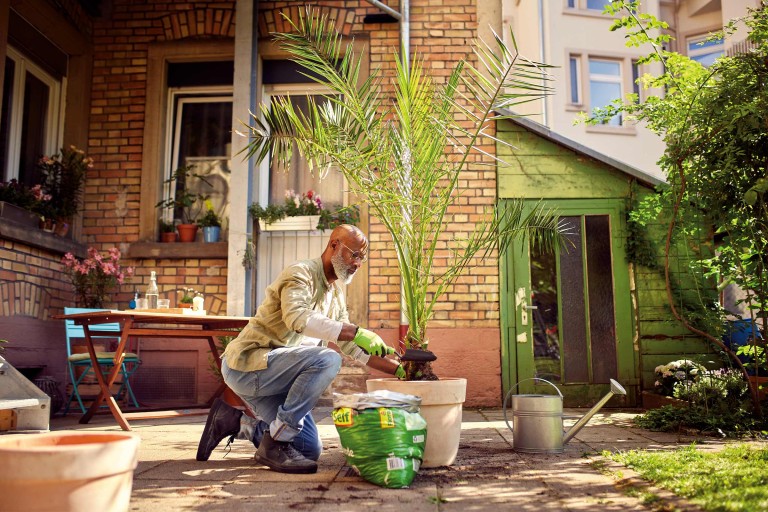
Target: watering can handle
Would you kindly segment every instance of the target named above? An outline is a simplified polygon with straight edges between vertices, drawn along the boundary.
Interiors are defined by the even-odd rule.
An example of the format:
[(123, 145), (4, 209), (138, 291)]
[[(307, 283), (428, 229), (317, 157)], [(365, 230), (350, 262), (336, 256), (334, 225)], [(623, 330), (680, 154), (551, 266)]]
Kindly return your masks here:
[(544, 382), (548, 384), (554, 388), (557, 392), (560, 397), (563, 398), (563, 396), (561, 392), (557, 386), (551, 382), (547, 380), (536, 377), (524, 379), (516, 383), (510, 390), (507, 396), (509, 397), (511, 394), (511, 392), (518, 388), (520, 383), (532, 380), (536, 380)]
[(525, 382), (531, 380), (537, 380), (542, 381), (554, 387), (561, 399), (563, 399), (563, 396), (559, 389), (556, 385), (551, 382), (541, 378), (536, 377), (530, 378), (519, 381), (511, 388), (505, 397), (503, 404), (503, 413), (506, 425), (511, 431), (513, 428), (510, 424), (507, 414), (507, 404), (512, 394), (518, 387), (520, 383)]

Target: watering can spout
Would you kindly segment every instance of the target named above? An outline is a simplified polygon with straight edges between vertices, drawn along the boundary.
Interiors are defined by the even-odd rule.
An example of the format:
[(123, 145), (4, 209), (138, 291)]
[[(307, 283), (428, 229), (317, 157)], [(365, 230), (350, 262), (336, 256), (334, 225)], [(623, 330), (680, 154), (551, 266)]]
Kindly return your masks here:
[(581, 418), (566, 432), (563, 438), (563, 444), (567, 443), (570, 439), (574, 437), (591, 418), (615, 395), (626, 395), (626, 390), (616, 381), (610, 378), (610, 392), (606, 395)]

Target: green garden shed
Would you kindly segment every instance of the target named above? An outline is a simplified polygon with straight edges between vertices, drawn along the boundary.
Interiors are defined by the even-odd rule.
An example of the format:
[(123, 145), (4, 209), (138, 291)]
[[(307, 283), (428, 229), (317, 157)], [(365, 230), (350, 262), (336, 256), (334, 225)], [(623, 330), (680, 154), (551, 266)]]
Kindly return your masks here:
[[(571, 244), (558, 254), (543, 253), (521, 241), (500, 260), (501, 288), (502, 373), (505, 396), (513, 388), (515, 393), (556, 392), (541, 378), (556, 385), (563, 394), (567, 408), (591, 405), (608, 391), (609, 379), (615, 379), (627, 389), (629, 395), (612, 399), (615, 406), (640, 406), (642, 390), (654, 390), (654, 367), (682, 357), (713, 358), (708, 344), (685, 329), (673, 316), (668, 304), (663, 271), (630, 261), (627, 255), (627, 210), (637, 198), (651, 193), (664, 183), (659, 179), (563, 137), (528, 119), (501, 120), (497, 125), (498, 139), (511, 143), (513, 148), (498, 144), (498, 201), (521, 198), (533, 205), (540, 201), (556, 209), (562, 219), (569, 227)], [(685, 256), (672, 255), (673, 267), (685, 283)], [(651, 235), (663, 249), (664, 226), (661, 221)]]

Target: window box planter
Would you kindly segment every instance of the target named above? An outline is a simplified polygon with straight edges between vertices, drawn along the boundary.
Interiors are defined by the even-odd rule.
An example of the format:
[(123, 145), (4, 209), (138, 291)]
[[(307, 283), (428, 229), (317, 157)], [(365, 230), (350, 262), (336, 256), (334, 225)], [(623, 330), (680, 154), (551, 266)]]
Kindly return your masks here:
[(259, 226), (262, 231), (291, 231), (316, 230), (320, 219), (320, 215), (311, 215), (309, 216), (303, 216), (287, 217), (269, 224), (265, 223), (263, 219), (259, 219)]
[(20, 225), (37, 228), (40, 220), (39, 216), (36, 214), (12, 204), (0, 200), (0, 217), (1, 219), (14, 222)]

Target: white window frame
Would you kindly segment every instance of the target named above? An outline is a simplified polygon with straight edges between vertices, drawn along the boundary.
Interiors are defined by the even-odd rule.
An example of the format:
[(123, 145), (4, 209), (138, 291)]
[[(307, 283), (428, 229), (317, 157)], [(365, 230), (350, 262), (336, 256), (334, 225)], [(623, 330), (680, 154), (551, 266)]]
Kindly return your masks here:
[[(267, 84), (263, 86), (262, 102), (266, 105), (270, 105), (274, 96), (279, 96), (290, 95), (294, 96), (301, 95), (319, 95), (333, 93), (330, 89), (319, 84), (313, 83), (297, 83), (293, 84)], [(258, 189), (259, 190), (257, 202), (262, 205), (269, 205), (269, 195), (271, 172), (270, 168), (271, 158), (265, 158), (259, 166)]]
[[(164, 167), (160, 186), (161, 198), (171, 198), (175, 195), (175, 191), (171, 185), (165, 182), (172, 174), (176, 168), (175, 164), (178, 160), (179, 152), (181, 116), (181, 109), (176, 110), (177, 96), (198, 95), (191, 97), (177, 99), (179, 104), (190, 103), (201, 103), (215, 101), (227, 101), (234, 102), (234, 88), (230, 86), (194, 87), (180, 87), (168, 88), (168, 95), (165, 132)], [(161, 213), (161, 218), (167, 222), (172, 221), (173, 213), (166, 210)], [(229, 159), (231, 155), (222, 155), (222, 158)]]
[[(569, 85), (568, 90), (568, 103), (569, 105), (581, 107), (583, 104), (584, 95), (583, 90), (582, 56), (577, 54), (569, 54), (568, 59), (568, 79), (567, 81)], [(572, 74), (571, 63), (575, 61), (575, 71), (576, 75), (575, 80)], [(576, 97), (576, 101), (573, 101), (574, 92)], [(573, 90), (575, 84), (576, 91)]]
[[(565, 95), (565, 110), (573, 112), (591, 111), (591, 94), (590, 81), (592, 76), (589, 72), (589, 62), (595, 60), (620, 63), (620, 75), (619, 79), (612, 75), (604, 77), (606, 81), (620, 83), (621, 89), (621, 97), (623, 100), (629, 91), (635, 92), (632, 82), (632, 65), (638, 58), (630, 55), (593, 53), (578, 49), (567, 49), (565, 59), (568, 65), (564, 66), (566, 75), (564, 80), (568, 85)], [(622, 118), (622, 125), (586, 125), (585, 130), (589, 132), (602, 132), (635, 134), (636, 130), (632, 123), (628, 124)], [(572, 86), (570, 65), (571, 59), (575, 59), (578, 76), (576, 83), (578, 90), (578, 103), (571, 102)], [(638, 69), (638, 74), (642, 76), (642, 65)], [(642, 88), (640, 92), (641, 98), (643, 94)]]
[(49, 87), (49, 92), (44, 147), (45, 155), (52, 155), (58, 151), (62, 142), (64, 111), (63, 92), (66, 88), (66, 77), (59, 81), (11, 46), (8, 46), (6, 56), (14, 62), (14, 75), (12, 84), (10, 108), (11, 114), (9, 118), (8, 131), (7, 176), (6, 180), (19, 179), (19, 170), (21, 146), (21, 132), (23, 120), (24, 88), (26, 73), (29, 73)]
[[(594, 82), (612, 84), (618, 84), (620, 91), (619, 98), (624, 98), (626, 93), (624, 83), (625, 77), (624, 62), (620, 59), (613, 59), (601, 57), (588, 57), (587, 61), (588, 65), (593, 62), (602, 62), (614, 64), (618, 64), (619, 74), (617, 75), (610, 74), (610, 75), (588, 72), (587, 81), (589, 85), (588, 89), (590, 93), (589, 110), (592, 111), (593, 107), (591, 97), (591, 84)], [(624, 125), (623, 118), (620, 117), (618, 125), (606, 123), (602, 126), (613, 126), (620, 127)]]
[(689, 36), (685, 38), (686, 50), (686, 55), (693, 60), (697, 60), (697, 57), (709, 55), (715, 53), (714, 49), (720, 48), (720, 56), (725, 55), (725, 42), (722, 38), (719, 45), (711, 46), (699, 46), (699, 44), (704, 42), (709, 38), (711, 34), (696, 34), (698, 35)]

